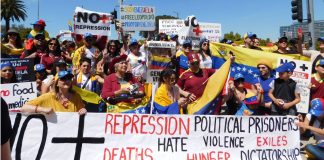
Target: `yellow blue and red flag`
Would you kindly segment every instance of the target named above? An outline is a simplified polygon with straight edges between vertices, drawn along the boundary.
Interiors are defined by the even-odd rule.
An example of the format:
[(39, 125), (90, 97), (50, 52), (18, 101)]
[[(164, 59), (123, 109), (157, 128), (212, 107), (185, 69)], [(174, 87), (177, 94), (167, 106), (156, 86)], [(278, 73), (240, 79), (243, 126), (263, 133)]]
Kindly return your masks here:
[(159, 88), (157, 90), (154, 97), (153, 105), (153, 109), (152, 113), (155, 114), (179, 114), (180, 112), (180, 110), (177, 101), (173, 102), (169, 96), (168, 95), (168, 91), (165, 85), (166, 84), (161, 84)]

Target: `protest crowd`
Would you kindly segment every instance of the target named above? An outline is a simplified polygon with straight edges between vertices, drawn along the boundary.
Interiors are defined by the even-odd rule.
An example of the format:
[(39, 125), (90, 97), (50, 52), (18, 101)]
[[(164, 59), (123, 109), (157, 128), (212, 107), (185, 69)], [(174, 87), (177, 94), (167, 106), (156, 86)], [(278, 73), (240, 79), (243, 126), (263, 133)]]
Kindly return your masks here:
[[(82, 116), (88, 112), (148, 114), (192, 114), (215, 115), (256, 116), (297, 116), (301, 121), (295, 124), (300, 127), (302, 138), (315, 136), (316, 144), (309, 144), (305, 148), (310, 158), (319, 159), (324, 157), (324, 36), (318, 39), (319, 51), (311, 51), (303, 46), (300, 33), (293, 44), (289, 43), (288, 38), (284, 37), (279, 38), (276, 49), (269, 50), (264, 46), (260, 46), (257, 35), (249, 32), (244, 35), (244, 44), (240, 45), (230, 40), (222, 39), (220, 43), (212, 42), (206, 38), (201, 38), (198, 44), (194, 44), (192, 40), (187, 39), (179, 44), (179, 35), (162, 33), (150, 36), (143, 40), (138, 40), (125, 35), (122, 26), (115, 31), (120, 35), (121, 39), (110, 39), (106, 36), (96, 35), (89, 33), (79, 34), (71, 33), (72, 40), (60, 40), (62, 33), (54, 37), (50, 37), (46, 30), (46, 21), (38, 20), (33, 24), (33, 30), (25, 37), (21, 37), (17, 30), (11, 27), (2, 38), (1, 47), (1, 85), (26, 82), (31, 82), (18, 75), (22, 69), (16, 63), (26, 59), (33, 71), (26, 72), (27, 76), (34, 80), (36, 98), (26, 100), (19, 108), (7, 102), (10, 111), (18, 111), (28, 114), (40, 114), (49, 115), (55, 112), (77, 112)], [(310, 94), (307, 113), (299, 113), (296, 106), (302, 101), (301, 95), (304, 91), (292, 77), (297, 64), (289, 60), (276, 67), (272, 61), (266, 58), (259, 58), (253, 67), (258, 71), (252, 80), (237, 70), (233, 73), (240, 58), (236, 49), (241, 49), (247, 52), (287, 57), (294, 55), (308, 57), (312, 65), (311, 83), (307, 85)], [(198, 106), (194, 104), (202, 99), (206, 99), (207, 90), (214, 91), (209, 86), (210, 81), (221, 77), (213, 77), (214, 74), (220, 74), (226, 62), (231, 66), (227, 74), (223, 73), (224, 82), (214, 97), (217, 101), (209, 100), (213, 105)], [(175, 44), (173, 49), (150, 47), (151, 42), (159, 44)], [(220, 54), (229, 47), (230, 52), (223, 57), (221, 61), (214, 59), (215, 54)], [(6, 104), (2, 97), (1, 106), (2, 114)], [(1, 125), (2, 135), (7, 135), (7, 140), (12, 132), (4, 133)], [(149, 79), (149, 75), (157, 77), (153, 83)], [(159, 69), (159, 72), (150, 72), (151, 69)], [(256, 61), (252, 56), (247, 61)], [(2, 145), (7, 142), (1, 138)], [(1, 97), (6, 93), (1, 91)]]

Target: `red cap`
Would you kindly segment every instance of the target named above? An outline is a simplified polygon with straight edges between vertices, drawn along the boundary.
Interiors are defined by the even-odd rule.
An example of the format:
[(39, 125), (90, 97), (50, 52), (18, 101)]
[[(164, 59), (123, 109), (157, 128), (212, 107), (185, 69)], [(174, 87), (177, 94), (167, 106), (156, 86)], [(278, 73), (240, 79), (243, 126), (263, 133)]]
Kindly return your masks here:
[(199, 62), (200, 61), (199, 56), (197, 53), (190, 53), (187, 55), (189, 63), (195, 62)]
[(112, 60), (109, 65), (110, 74), (111, 73), (115, 73), (114, 66), (115, 64), (123, 61), (127, 61), (126, 60), (128, 56), (124, 54), (119, 56), (118, 56), (112, 59)]

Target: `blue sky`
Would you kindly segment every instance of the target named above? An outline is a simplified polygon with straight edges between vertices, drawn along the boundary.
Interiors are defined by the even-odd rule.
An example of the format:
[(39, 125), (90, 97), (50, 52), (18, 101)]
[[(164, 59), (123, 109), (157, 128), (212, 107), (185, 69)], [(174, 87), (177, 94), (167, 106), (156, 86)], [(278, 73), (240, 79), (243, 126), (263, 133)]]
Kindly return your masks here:
[[(293, 23), (291, 16), (291, 0), (229, 0), (225, 1), (207, 0), (143, 0), (139, 1), (133, 0), (125, 0), (123, 4), (129, 4), (141, 6), (155, 6), (156, 10), (156, 15), (171, 15), (176, 17), (178, 12), (179, 17), (183, 19), (190, 15), (195, 15), (200, 22), (222, 23), (222, 34), (232, 31), (242, 34), (246, 32), (252, 32), (257, 34), (261, 38), (269, 38), (276, 41), (279, 36), (279, 27), (283, 25), (289, 25)], [(50, 34), (52, 36), (56, 35), (61, 29), (68, 29), (67, 24), (68, 20), (71, 20), (76, 6), (83, 6), (83, 8), (90, 10), (110, 13), (115, 7), (118, 11), (119, 0), (39, 0), (40, 8), (40, 18), (45, 20), (47, 24), (46, 29)], [(27, 26), (37, 20), (37, 8), (38, 0), (24, 0), (27, 10), (28, 19), (24, 22), (18, 23), (15, 24), (23, 24)], [(314, 0), (315, 20), (324, 20), (324, 0)], [(304, 18), (306, 18), (306, 0), (304, 0)], [(115, 38), (115, 34), (113, 34), (111, 38)], [(3, 20), (1, 24), (5, 24)]]

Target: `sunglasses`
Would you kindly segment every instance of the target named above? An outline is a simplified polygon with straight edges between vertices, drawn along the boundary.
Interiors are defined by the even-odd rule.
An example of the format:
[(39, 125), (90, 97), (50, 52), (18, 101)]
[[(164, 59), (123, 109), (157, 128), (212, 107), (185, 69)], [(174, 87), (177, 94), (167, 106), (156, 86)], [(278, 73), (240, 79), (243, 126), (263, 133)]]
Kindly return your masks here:
[(204, 43), (201, 45), (205, 46), (209, 45), (209, 43)]
[(64, 81), (71, 81), (72, 79), (73, 78), (69, 76), (65, 76), (61, 78), (59, 78), (59, 80)]
[(196, 61), (194, 62), (189, 63), (192, 65), (199, 65), (199, 61)]
[(10, 33), (7, 35), (12, 36), (16, 36), (18, 35), (14, 33)]
[(324, 68), (324, 65), (318, 65), (323, 68)]
[(49, 45), (52, 45), (57, 46), (57, 44), (55, 43), (49, 43)]
[(189, 45), (183, 45), (183, 48), (191, 48), (193, 46)]
[(268, 67), (256, 67), (259, 69), (266, 69)]
[(240, 79), (234, 80), (234, 82), (239, 83), (244, 83), (246, 81), (242, 78), (238, 78)]

